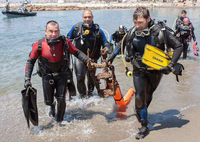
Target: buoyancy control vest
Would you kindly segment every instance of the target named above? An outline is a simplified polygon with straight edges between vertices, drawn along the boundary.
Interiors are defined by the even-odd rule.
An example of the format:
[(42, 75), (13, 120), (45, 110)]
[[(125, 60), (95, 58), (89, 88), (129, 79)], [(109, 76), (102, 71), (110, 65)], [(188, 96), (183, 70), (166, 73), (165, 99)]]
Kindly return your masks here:
[(181, 36), (188, 39), (190, 41), (191, 41), (192, 33), (193, 35), (192, 29), (193, 31), (192, 26), (190, 23), (188, 26), (181, 25), (180, 28), (180, 36)]
[(63, 44), (63, 55), (61, 59), (57, 62), (50, 62), (45, 58), (41, 55), (42, 47), (42, 42), (46, 41), (45, 40), (45, 38), (39, 40), (38, 43), (38, 48), (37, 50), (40, 56), (39, 57), (37, 61), (37, 65), (36, 63), (37, 68), (37, 72), (40, 77), (43, 75), (41, 74), (58, 73), (63, 72), (69, 69), (70, 63), (70, 58), (68, 50), (68, 46), (65, 36), (60, 36), (61, 40), (60, 43), (62, 40)]
[(98, 24), (93, 24), (92, 27), (85, 27), (83, 22), (79, 22), (75, 27), (73, 33), (75, 37), (81, 37), (75, 39), (75, 47), (76, 47), (84, 53), (87, 54), (87, 50), (89, 47), (90, 51), (90, 58), (94, 59), (98, 59), (100, 56), (101, 43), (103, 43), (103, 39), (101, 35), (100, 34), (100, 28)]
[(164, 51), (165, 50), (164, 41), (164, 32), (163, 30), (164, 28), (162, 24), (156, 24), (155, 26), (152, 20), (149, 25), (150, 32), (149, 36), (145, 37), (137, 37), (135, 34), (136, 28), (134, 27), (129, 30), (127, 35), (126, 42), (127, 57), (132, 59), (133, 69), (136, 70), (142, 68), (147, 68), (147, 64), (146, 66), (143, 62), (142, 64), (142, 56), (144, 52), (145, 45), (148, 44), (155, 46), (160, 49)]

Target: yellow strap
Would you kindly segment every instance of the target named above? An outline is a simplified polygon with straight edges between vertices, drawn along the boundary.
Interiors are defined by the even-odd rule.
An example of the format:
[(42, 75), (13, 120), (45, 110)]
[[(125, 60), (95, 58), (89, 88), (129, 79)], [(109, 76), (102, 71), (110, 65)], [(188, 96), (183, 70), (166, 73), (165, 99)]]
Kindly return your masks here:
[(127, 34), (127, 33), (123, 36), (121, 44), (121, 53), (123, 62), (125, 66), (126, 67), (127, 67), (126, 63), (124, 59), (123, 52), (123, 43), (125, 38)]

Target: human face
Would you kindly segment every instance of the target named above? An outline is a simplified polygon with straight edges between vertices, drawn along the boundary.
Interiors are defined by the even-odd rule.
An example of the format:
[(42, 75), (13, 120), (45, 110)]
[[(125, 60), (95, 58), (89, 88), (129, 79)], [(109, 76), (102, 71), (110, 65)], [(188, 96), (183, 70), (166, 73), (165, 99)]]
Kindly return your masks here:
[(83, 14), (82, 18), (84, 23), (91, 25), (92, 25), (93, 21), (93, 16), (91, 12), (89, 11), (85, 11)]
[(189, 25), (189, 21), (183, 21), (184, 26), (188, 26)]
[(182, 13), (181, 16), (181, 17), (185, 18), (186, 17), (186, 13)]
[(47, 26), (46, 31), (45, 29), (45, 34), (47, 39), (55, 39), (59, 37), (60, 36), (60, 32), (59, 28), (57, 24), (53, 24), (49, 23)]
[(124, 33), (124, 29), (120, 29), (119, 31), (120, 33)]
[(148, 26), (149, 20), (150, 22), (150, 18), (149, 16), (146, 20), (145, 18), (141, 16), (142, 17), (138, 17), (138, 18), (133, 20), (134, 23), (137, 30), (143, 30), (147, 28)]

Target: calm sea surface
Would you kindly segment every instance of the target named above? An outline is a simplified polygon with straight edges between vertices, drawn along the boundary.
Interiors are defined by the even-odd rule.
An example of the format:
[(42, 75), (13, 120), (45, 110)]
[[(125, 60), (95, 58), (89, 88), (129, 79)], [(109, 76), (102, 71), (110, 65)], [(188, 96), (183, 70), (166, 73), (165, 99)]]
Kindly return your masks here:
[[(23, 88), (24, 78), (24, 72), (26, 61), (31, 50), (31, 44), (44, 37), (45, 24), (50, 20), (56, 20), (60, 26), (61, 34), (66, 35), (74, 24), (81, 21), (82, 11), (45, 11), (43, 12), (38, 12), (36, 17), (8, 18), (1, 14), (0, 17), (0, 78), (0, 133), (1, 141), (16, 142), (29, 141), (33, 142), (40, 141), (67, 141), (72, 142), (79, 141), (104, 142), (125, 141), (136, 134), (139, 125), (134, 114), (134, 98), (129, 105), (128, 108), (118, 107), (114, 105), (114, 101), (112, 97), (105, 99), (94, 97), (87, 100), (81, 100), (77, 98), (70, 102), (67, 99), (67, 107), (63, 127), (59, 127), (52, 119), (48, 117), (48, 108), (44, 105), (41, 84), (41, 78), (37, 76), (32, 77), (32, 81), (33, 85), (38, 91), (39, 127), (31, 127), (30, 131), (27, 127), (25, 119), (23, 115), (21, 104), (21, 96), (20, 92)], [(151, 130), (155, 130), (153, 126), (157, 123), (162, 123), (167, 117), (180, 117), (182, 109), (183, 110), (200, 104), (200, 94), (198, 89), (200, 88), (200, 61), (199, 57), (194, 56), (192, 52), (192, 42), (190, 45), (191, 51), (187, 60), (179, 60), (185, 66), (185, 70), (180, 78), (180, 83), (176, 82), (176, 77), (172, 74), (164, 76), (157, 90), (155, 91), (153, 101), (149, 108), (149, 126)], [(99, 24), (107, 32), (107, 36), (111, 35), (121, 25), (125, 25), (128, 29), (133, 26), (132, 15), (135, 9), (129, 9), (123, 10), (93, 10), (94, 22)], [(170, 8), (152, 8), (150, 11), (152, 19), (161, 20), (167, 20), (167, 26), (172, 27), (175, 19), (180, 13), (182, 9)], [(129, 88), (133, 88), (133, 79), (125, 76), (123, 63), (121, 59), (116, 59), (114, 63), (116, 70), (116, 75), (122, 91), (125, 94)], [(195, 28), (196, 39), (200, 42), (200, 8), (188, 8), (187, 12)], [(179, 123), (182, 125), (186, 125), (186, 123)], [(165, 130), (165, 127), (160, 128)]]

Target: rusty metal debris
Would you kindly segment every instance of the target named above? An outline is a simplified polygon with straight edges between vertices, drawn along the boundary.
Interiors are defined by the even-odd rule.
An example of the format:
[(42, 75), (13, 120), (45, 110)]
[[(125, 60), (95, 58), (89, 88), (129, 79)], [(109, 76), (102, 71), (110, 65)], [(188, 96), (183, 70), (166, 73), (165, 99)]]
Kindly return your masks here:
[[(89, 61), (89, 51), (88, 49), (87, 55), (88, 57), (87, 66), (90, 71), (90, 74), (93, 79), (95, 85), (98, 92), (98, 95), (103, 98), (116, 95), (115, 94), (115, 93), (117, 86), (117, 82), (116, 80), (114, 66), (112, 64), (108, 63), (106, 63), (106, 59), (107, 55), (104, 50), (100, 52), (103, 53), (102, 58), (103, 56), (102, 62), (101, 64), (93, 63)], [(102, 73), (97, 73), (99, 74), (95, 75), (95, 70), (98, 68), (102, 68)], [(101, 80), (103, 79), (104, 81), (104, 87), (106, 88), (102, 89), (100, 88)]]

